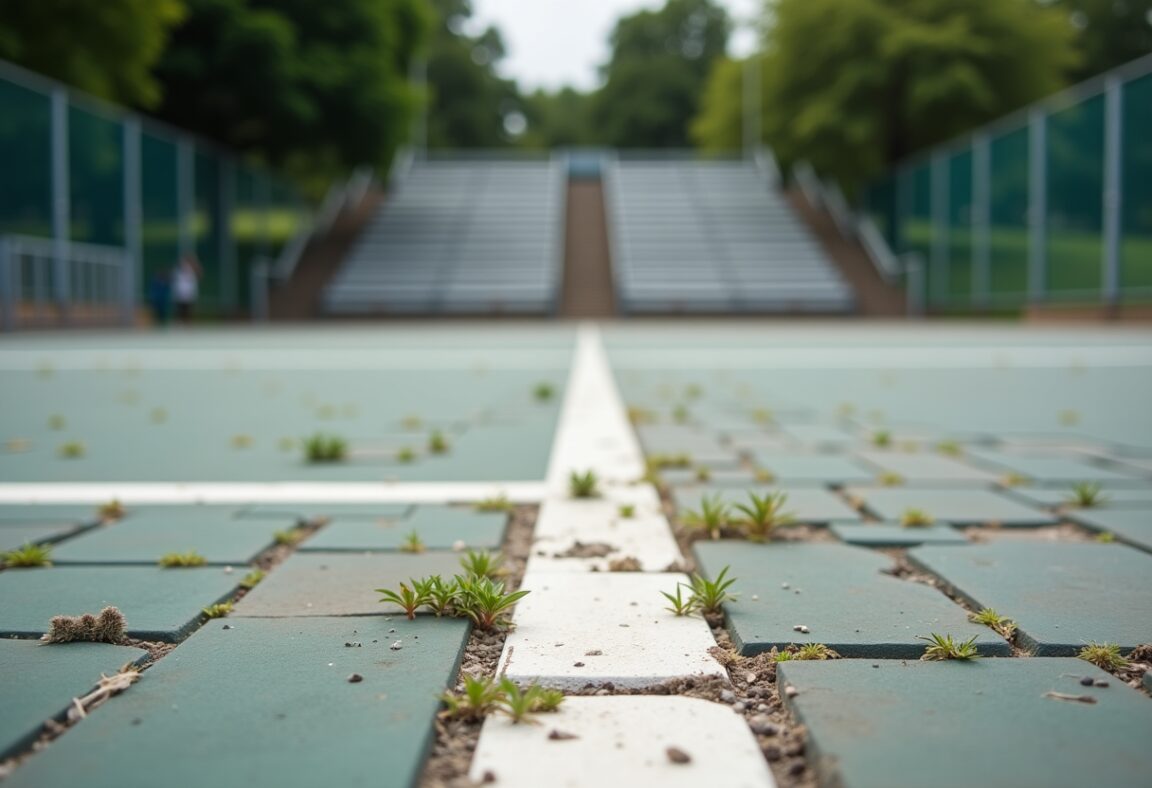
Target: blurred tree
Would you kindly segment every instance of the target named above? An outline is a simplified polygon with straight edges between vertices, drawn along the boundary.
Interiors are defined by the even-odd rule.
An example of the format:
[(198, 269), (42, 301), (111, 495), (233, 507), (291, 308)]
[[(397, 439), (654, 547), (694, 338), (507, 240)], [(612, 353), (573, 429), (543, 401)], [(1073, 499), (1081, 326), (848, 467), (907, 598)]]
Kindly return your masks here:
[(472, 14), (471, 0), (431, 0), (439, 18), (428, 49), (427, 62), (427, 77), (430, 104), (428, 109), (427, 142), (431, 148), (482, 148), (506, 146), (511, 143), (515, 124), (513, 119), (521, 113), (518, 91), (514, 82), (502, 79), (496, 74), (495, 65), (506, 53), (499, 31), (490, 27), (474, 37), (467, 33), (468, 21)]
[(1152, 53), (1152, 0), (1040, 0), (1042, 5), (1055, 6), (1067, 14), (1069, 22), (1077, 32), (1076, 37), (1082, 60), (1072, 76), (1077, 80), (1086, 79), (1142, 56)]
[(541, 149), (560, 147), (589, 146), (598, 144), (598, 139), (593, 130), (590, 116), (591, 96), (568, 87), (555, 92), (540, 90), (523, 97), (524, 110), (527, 126), (520, 143), (523, 147)]
[(691, 136), (699, 147), (708, 152), (728, 152), (738, 150), (743, 146), (744, 112), (744, 81), (747, 62), (722, 58), (715, 62), (701, 101), (702, 109), (691, 124)]
[(179, 0), (3, 0), (0, 4), (0, 58), (6, 59), (110, 101), (148, 107), (154, 106), (160, 99), (159, 85), (149, 72), (161, 53), (170, 30), (183, 16), (183, 3)]
[(605, 143), (620, 147), (683, 147), (689, 145), (689, 126), (698, 109), (713, 61), (724, 55), (730, 30), (730, 21), (724, 9), (712, 0), (669, 0), (661, 10), (643, 11), (618, 20), (610, 39), (612, 54), (603, 71), (605, 85), (595, 95), (592, 108), (594, 126)]
[[(769, 0), (763, 72), (763, 126), (765, 139), (785, 164), (806, 158), (818, 169), (851, 187), (916, 150), (943, 141), (1059, 89), (1076, 61), (1072, 30), (1059, 10), (1039, 7), (1031, 0)], [(705, 106), (695, 125), (698, 143), (715, 148), (730, 140), (739, 97), (738, 83), (729, 67), (720, 67), (713, 75)]]
[(397, 147), (407, 139), (420, 96), (409, 82), (410, 65), (430, 23), (423, 0), (187, 0), (188, 17), (176, 30), (155, 71), (165, 90), (158, 114), (170, 122), (242, 150), (251, 151), (272, 165), (283, 166), (317, 190), (330, 178), (360, 163), (385, 167)]

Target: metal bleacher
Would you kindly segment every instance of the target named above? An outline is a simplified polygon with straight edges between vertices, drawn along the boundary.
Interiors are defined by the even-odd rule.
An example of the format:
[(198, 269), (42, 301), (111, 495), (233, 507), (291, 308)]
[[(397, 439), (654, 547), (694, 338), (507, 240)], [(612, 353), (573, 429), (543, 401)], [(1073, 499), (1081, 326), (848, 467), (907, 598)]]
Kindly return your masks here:
[(607, 161), (603, 174), (617, 298), (623, 313), (840, 313), (854, 310), (854, 293), (767, 176), (751, 161), (650, 160), (617, 158)]
[(555, 310), (561, 278), (566, 169), (560, 157), (536, 160), (472, 158), (416, 161), (373, 218), (323, 296), (324, 312), (335, 315), (438, 314), (548, 314)]

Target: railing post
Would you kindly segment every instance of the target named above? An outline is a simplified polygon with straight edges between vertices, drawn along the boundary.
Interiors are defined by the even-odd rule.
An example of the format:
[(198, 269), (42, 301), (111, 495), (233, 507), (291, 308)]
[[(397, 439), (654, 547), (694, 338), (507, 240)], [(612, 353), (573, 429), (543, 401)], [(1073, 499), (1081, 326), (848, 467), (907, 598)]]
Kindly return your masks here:
[(1105, 305), (1114, 306), (1119, 303), (1121, 291), (1121, 250), (1120, 246), (1122, 227), (1123, 193), (1122, 147), (1123, 143), (1123, 104), (1122, 81), (1114, 74), (1106, 81), (1105, 104), (1104, 177), (1102, 200), (1103, 216), (1103, 252), (1102, 295)]
[(989, 304), (991, 270), (990, 229), (991, 205), (991, 167), (990, 144), (987, 132), (978, 132), (973, 141), (973, 170), (972, 174), (973, 188), (971, 300), (975, 308), (986, 309)]
[(1028, 302), (1035, 304), (1045, 301), (1048, 275), (1047, 261), (1047, 116), (1042, 109), (1032, 109), (1029, 118), (1029, 203), (1028, 214), (1029, 236), (1028, 269)]
[(139, 120), (130, 116), (123, 124), (124, 180), (123, 185), (125, 238), (125, 253), (119, 279), (119, 294), (121, 321), (126, 327), (135, 324), (135, 314), (142, 277), (142, 235), (141, 170), (141, 137)]
[(7, 331), (15, 330), (17, 322), (15, 311), (19, 297), (15, 292), (15, 278), (13, 274), (14, 265), (10, 253), (10, 245), (6, 238), (0, 237), (0, 330)]
[(69, 258), (70, 228), (70, 201), (68, 103), (68, 94), (64, 88), (58, 87), (51, 92), (51, 139), (52, 227), (53, 236), (52, 263), (54, 274), (54, 298), (61, 321), (66, 324), (69, 319), (71, 295), (71, 275)]

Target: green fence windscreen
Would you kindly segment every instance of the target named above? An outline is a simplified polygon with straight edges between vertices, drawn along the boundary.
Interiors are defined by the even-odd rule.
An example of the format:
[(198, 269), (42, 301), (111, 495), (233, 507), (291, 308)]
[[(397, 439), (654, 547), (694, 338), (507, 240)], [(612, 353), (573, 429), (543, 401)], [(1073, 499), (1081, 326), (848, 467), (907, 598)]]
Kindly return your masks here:
[(47, 237), (52, 233), (51, 104), (48, 96), (0, 78), (0, 234), (11, 233)]
[(1122, 291), (1147, 300), (1152, 293), (1152, 73), (1124, 85), (1122, 105), (1123, 111), (1121, 162), (1122, 190), (1120, 265), (1120, 280)]
[(1104, 115), (1104, 96), (1098, 95), (1052, 114), (1048, 120), (1047, 171), (1047, 235), (1048, 269), (1047, 283), (1050, 296), (1055, 299), (1090, 300), (1098, 296), (1102, 280), (1103, 245)]

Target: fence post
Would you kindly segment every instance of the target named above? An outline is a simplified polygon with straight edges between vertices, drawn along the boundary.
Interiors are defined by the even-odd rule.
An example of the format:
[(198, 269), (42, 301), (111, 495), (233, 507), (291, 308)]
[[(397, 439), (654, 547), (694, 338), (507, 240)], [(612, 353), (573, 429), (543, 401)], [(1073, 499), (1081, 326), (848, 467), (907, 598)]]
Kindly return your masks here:
[(988, 308), (989, 300), (991, 263), (990, 249), (991, 185), (991, 162), (989, 138), (987, 132), (979, 132), (973, 140), (973, 164), (972, 269), (971, 292), (973, 306), (982, 309)]
[(222, 156), (219, 161), (219, 215), (218, 246), (217, 253), (222, 274), (221, 300), (230, 314), (237, 310), (237, 287), (236, 250), (233, 222), (233, 216), (235, 209), (235, 165), (231, 158)]
[(939, 302), (944, 303), (948, 302), (949, 284), (948, 237), (949, 215), (949, 176), (947, 156), (942, 152), (936, 152), (932, 155), (930, 167), (930, 217), (931, 235), (929, 264), (931, 269), (931, 275), (928, 279), (933, 292), (929, 295)]
[(142, 256), (141, 149), (141, 133), (139, 120), (130, 116), (123, 122), (124, 177), (123, 186), (125, 237), (126, 252), (120, 276), (120, 290), (119, 294), (122, 324), (132, 326), (135, 322), (135, 312), (142, 279)]
[(1029, 203), (1028, 214), (1029, 236), (1028, 271), (1028, 301), (1033, 304), (1045, 302), (1048, 276), (1047, 265), (1047, 148), (1047, 116), (1042, 109), (1032, 109), (1029, 116)]
[(65, 89), (58, 87), (51, 91), (51, 138), (52, 228), (53, 235), (52, 264), (54, 275), (53, 297), (62, 323), (69, 322), (71, 294), (71, 279), (69, 246), (70, 240), (70, 191), (69, 162), (68, 96)]
[(1123, 192), (1122, 148), (1123, 142), (1123, 104), (1122, 83), (1119, 77), (1113, 75), (1106, 80), (1105, 105), (1104, 176), (1102, 200), (1103, 216), (1103, 250), (1102, 297), (1106, 305), (1113, 306), (1119, 304), (1121, 291), (1121, 275), (1120, 244), (1122, 228)]
[(15, 312), (17, 307), (18, 297), (15, 291), (15, 283), (13, 275), (14, 266), (11, 260), (9, 243), (6, 238), (0, 237), (0, 330), (7, 331), (15, 330), (17, 322)]

